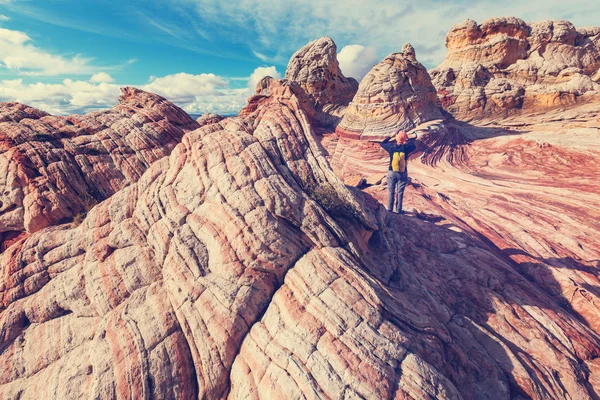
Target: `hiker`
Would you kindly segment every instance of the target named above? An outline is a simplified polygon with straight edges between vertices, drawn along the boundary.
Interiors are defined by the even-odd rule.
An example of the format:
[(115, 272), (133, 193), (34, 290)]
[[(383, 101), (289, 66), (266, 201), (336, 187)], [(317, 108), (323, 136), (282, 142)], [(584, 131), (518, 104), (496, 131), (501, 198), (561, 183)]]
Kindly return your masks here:
[(416, 149), (414, 138), (410, 139), (405, 131), (399, 130), (394, 138), (394, 141), (389, 141), (393, 138), (388, 138), (379, 144), (389, 153), (389, 168), (387, 176), (388, 194), (388, 210), (400, 214), (404, 213), (402, 209), (403, 194), (408, 181), (407, 164), (409, 154)]

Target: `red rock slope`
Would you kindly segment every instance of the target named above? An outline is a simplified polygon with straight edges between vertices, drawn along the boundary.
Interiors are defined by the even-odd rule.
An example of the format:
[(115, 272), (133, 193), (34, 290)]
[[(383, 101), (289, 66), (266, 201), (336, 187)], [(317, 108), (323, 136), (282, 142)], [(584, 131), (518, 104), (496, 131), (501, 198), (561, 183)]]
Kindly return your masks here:
[(198, 124), (179, 108), (157, 95), (132, 88), (125, 88), (117, 106), (110, 110), (91, 113), (84, 116), (55, 117), (18, 103), (0, 103), (0, 208), (0, 251), (8, 246), (16, 236), (37, 231), (44, 227), (70, 221), (78, 214), (83, 214), (96, 203), (107, 198), (125, 186), (137, 180), (153, 162), (167, 155), (180, 140), (185, 132), (197, 128)]
[(242, 116), (207, 125), (185, 135), (169, 156), (154, 163), (141, 178), (93, 208), (79, 226), (69, 224), (45, 228), (16, 243), (0, 256), (0, 398), (73, 398), (359, 398), (430, 399), (589, 398), (600, 390), (597, 360), (600, 353), (600, 337), (513, 269), (511, 264), (477, 236), (411, 218), (390, 216), (370, 197), (348, 189), (332, 171), (314, 136), (307, 116), (290, 86), (267, 79), (268, 92), (253, 98)]
[(600, 100), (600, 27), (575, 28), (569, 21), (546, 21), (528, 24), (517, 18), (492, 18), (479, 25), (474, 20), (468, 20), (453, 27), (447, 35), (446, 44), (448, 54), (444, 62), (430, 72), (444, 108), (460, 119), (487, 117), (500, 118), (522, 109), (532, 111), (548, 108), (572, 105), (576, 102), (596, 101)]

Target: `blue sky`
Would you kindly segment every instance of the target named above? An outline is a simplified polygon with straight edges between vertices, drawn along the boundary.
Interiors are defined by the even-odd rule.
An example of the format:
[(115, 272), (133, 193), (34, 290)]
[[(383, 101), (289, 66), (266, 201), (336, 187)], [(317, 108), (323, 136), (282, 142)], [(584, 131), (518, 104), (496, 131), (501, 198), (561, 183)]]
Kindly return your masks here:
[(546, 19), (568, 19), (577, 26), (600, 25), (600, 6), (589, 0), (507, 0), (503, 1), (425, 0), (418, 2), (406, 0), (307, 0), (303, 1), (247, 0), (222, 2), (210, 0), (0, 0), (0, 101), (20, 101), (56, 114), (80, 113), (116, 104), (119, 86), (133, 85), (162, 94), (191, 113), (214, 112), (235, 113), (243, 106), (257, 80), (266, 74), (282, 77), (290, 55), (305, 43), (327, 34), (337, 42), (342, 71), (359, 79), (373, 65), (390, 53), (400, 50), (406, 41), (415, 45), (418, 59), (431, 69), (445, 57), (445, 34), (451, 26), (468, 18), (480, 21), (493, 16), (517, 16), (531, 22)]

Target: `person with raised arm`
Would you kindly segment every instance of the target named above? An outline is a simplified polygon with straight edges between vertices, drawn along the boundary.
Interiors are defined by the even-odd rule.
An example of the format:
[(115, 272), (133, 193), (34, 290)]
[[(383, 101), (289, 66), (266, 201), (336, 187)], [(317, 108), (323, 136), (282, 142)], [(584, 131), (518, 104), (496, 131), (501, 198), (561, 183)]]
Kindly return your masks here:
[(400, 214), (404, 213), (402, 209), (403, 197), (404, 191), (408, 182), (407, 162), (411, 152), (415, 151), (416, 147), (415, 142), (416, 138), (409, 138), (407, 132), (400, 130), (393, 138), (391, 137), (379, 143), (383, 149), (389, 153), (389, 167), (387, 176), (388, 196), (388, 210)]

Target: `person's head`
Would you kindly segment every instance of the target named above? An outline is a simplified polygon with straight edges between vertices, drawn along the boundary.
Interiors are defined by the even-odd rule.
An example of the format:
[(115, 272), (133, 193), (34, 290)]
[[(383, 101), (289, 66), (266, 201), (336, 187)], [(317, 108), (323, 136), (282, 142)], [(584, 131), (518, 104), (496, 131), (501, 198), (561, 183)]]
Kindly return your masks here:
[(404, 130), (399, 130), (396, 135), (395, 139), (396, 139), (397, 144), (403, 144), (407, 142), (409, 138), (408, 137), (407, 132), (403, 131)]

